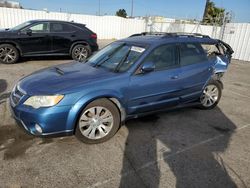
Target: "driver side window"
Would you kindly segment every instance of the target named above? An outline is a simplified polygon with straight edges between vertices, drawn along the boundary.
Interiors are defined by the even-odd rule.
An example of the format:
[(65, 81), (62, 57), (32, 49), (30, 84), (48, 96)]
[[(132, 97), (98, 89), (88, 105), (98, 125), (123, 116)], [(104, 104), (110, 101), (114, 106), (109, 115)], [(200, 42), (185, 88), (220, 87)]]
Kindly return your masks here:
[(32, 33), (44, 33), (49, 32), (49, 28), (48, 23), (41, 23), (34, 25), (28, 28), (28, 29), (32, 31)]
[(155, 71), (168, 69), (176, 67), (178, 65), (176, 49), (176, 45), (174, 44), (166, 44), (168, 45), (163, 45), (155, 49), (148, 55), (144, 61), (145, 62), (153, 62), (155, 65)]

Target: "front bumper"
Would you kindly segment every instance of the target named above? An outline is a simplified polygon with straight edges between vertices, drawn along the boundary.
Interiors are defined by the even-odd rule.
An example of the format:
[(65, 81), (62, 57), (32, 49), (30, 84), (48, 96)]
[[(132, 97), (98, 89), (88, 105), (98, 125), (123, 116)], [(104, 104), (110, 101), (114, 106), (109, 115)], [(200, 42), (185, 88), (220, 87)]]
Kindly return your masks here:
[[(47, 108), (43, 108), (35, 109), (31, 107), (20, 104), (21, 105), (14, 106), (10, 101), (10, 108), (12, 116), (16, 121), (18, 125), (25, 129), (27, 132), (33, 135), (42, 137), (45, 136), (57, 136), (72, 135), (74, 130), (74, 126), (72, 125), (67, 126), (67, 120), (69, 112), (71, 108), (71, 106), (56, 106)], [(38, 130), (37, 127), (41, 127)]]

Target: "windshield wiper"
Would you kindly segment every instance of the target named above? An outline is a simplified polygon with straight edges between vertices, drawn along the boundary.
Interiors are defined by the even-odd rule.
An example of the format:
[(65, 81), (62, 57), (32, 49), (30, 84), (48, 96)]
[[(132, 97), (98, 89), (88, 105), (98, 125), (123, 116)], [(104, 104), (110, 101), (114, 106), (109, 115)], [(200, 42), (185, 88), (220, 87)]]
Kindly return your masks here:
[(120, 68), (127, 59), (130, 53), (131, 49), (132, 48), (130, 48), (124, 57), (123, 59), (122, 57), (122, 59), (118, 64), (115, 69), (114, 72), (119, 72), (119, 70)]
[(94, 67), (99, 67), (106, 62), (119, 50), (127, 43), (123, 43), (119, 46), (110, 54), (101, 59), (98, 63), (96, 63)]

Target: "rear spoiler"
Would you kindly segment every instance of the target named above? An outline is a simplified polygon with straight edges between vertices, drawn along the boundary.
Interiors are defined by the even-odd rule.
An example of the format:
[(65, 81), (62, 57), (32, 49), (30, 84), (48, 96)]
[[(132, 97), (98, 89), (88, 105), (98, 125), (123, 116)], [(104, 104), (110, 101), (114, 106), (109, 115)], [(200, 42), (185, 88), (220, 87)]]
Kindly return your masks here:
[(230, 55), (231, 56), (234, 52), (232, 48), (229, 44), (226, 43), (221, 40), (218, 40), (219, 44), (220, 44), (225, 47), (226, 51), (226, 53)]

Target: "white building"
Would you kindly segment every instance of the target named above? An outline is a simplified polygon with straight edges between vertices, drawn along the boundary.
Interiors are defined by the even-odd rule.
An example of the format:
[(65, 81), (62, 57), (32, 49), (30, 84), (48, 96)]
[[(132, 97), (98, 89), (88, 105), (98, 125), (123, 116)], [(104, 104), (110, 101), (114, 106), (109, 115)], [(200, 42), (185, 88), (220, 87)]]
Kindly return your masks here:
[(0, 0), (0, 7), (15, 8), (22, 8), (20, 3), (15, 1)]

